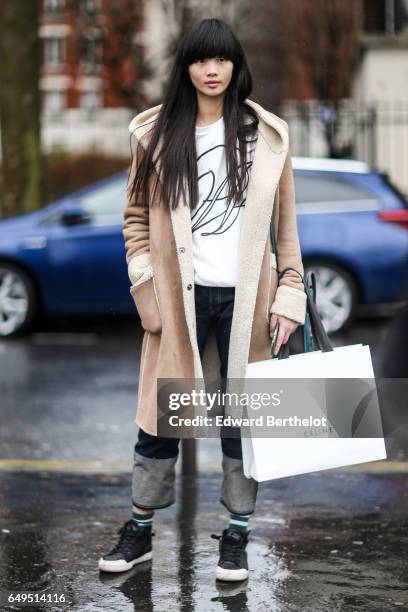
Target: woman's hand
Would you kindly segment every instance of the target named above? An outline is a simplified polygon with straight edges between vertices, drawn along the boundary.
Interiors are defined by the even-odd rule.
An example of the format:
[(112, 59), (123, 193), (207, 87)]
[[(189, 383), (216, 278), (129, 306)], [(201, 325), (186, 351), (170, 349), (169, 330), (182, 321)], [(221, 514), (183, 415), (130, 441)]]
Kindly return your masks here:
[(291, 319), (287, 318), (283, 316), (272, 313), (270, 320), (270, 336), (272, 337), (275, 326), (278, 321), (279, 323), (279, 330), (277, 340), (276, 342), (274, 355), (277, 355), (280, 349), (281, 345), (286, 343), (291, 335), (296, 329), (299, 325), (299, 323)]

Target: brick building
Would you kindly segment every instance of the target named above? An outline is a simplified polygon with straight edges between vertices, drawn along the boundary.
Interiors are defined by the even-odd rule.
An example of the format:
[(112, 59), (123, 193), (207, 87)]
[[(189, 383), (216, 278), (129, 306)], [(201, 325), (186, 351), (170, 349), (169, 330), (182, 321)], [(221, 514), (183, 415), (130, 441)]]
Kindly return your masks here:
[[(142, 2), (137, 0), (117, 2), (110, 0), (41, 0), (41, 24), (39, 33), (43, 43), (43, 58), (41, 86), (45, 112), (57, 112), (69, 108), (82, 108), (87, 109), (127, 107), (132, 99), (131, 90), (138, 78), (137, 63), (138, 36), (140, 32)], [(125, 14), (121, 13), (121, 8), (128, 9)], [(136, 103), (137, 95), (134, 90), (133, 95)]]
[(72, 149), (94, 148), (124, 152), (127, 143), (126, 132), (128, 120), (133, 110), (143, 103), (142, 82), (142, 0), (39, 0), (41, 17), (39, 34), (42, 42), (42, 64), (40, 88), (42, 94), (44, 143), (47, 148), (61, 147)]

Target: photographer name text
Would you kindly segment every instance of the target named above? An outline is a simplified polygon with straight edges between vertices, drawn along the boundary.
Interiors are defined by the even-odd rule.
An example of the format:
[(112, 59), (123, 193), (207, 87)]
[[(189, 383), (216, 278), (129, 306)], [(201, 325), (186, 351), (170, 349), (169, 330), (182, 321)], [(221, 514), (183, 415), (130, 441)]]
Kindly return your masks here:
[(260, 427), (264, 426), (273, 427), (323, 427), (327, 426), (327, 418), (323, 416), (319, 417), (310, 416), (301, 418), (296, 416), (292, 416), (279, 418), (274, 415), (260, 415), (256, 417), (236, 417), (220, 415), (213, 417), (200, 415), (190, 418), (173, 415), (168, 418), (169, 425), (175, 427), (209, 427), (213, 426), (220, 427)]

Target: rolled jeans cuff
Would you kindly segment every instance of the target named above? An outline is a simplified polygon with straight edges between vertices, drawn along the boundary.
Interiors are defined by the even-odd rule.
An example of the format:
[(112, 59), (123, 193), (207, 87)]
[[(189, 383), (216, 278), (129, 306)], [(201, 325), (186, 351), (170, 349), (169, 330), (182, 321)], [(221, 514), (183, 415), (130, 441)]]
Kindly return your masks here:
[(236, 459), (223, 454), (223, 477), (220, 501), (231, 513), (240, 514), (254, 514), (259, 483), (255, 479), (246, 477), (243, 472), (243, 461), (240, 459)]
[(134, 456), (132, 480), (132, 501), (135, 506), (148, 509), (163, 508), (172, 505), (175, 501), (175, 466), (178, 456), (163, 459), (159, 458), (149, 458), (134, 451)]

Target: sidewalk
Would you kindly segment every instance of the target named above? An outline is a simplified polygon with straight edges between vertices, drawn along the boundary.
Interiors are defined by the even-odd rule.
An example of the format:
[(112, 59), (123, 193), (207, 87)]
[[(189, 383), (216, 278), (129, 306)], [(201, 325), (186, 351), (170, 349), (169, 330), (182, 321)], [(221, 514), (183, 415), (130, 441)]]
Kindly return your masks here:
[[(103, 474), (122, 474), (131, 473), (132, 467), (132, 448), (129, 444), (128, 460), (116, 459), (109, 456), (104, 460), (78, 459), (0, 459), (0, 474), (4, 471), (44, 471), (52, 473)], [(386, 439), (387, 455), (388, 459), (338, 468), (339, 473), (353, 473), (357, 472), (372, 473), (389, 473), (408, 472), (408, 446), (405, 439)], [(221, 472), (221, 457), (220, 439), (210, 439), (197, 441), (197, 463), (200, 471), (211, 472)], [(181, 442), (179, 446), (180, 452), (179, 460), (176, 465), (176, 472), (181, 473)]]

